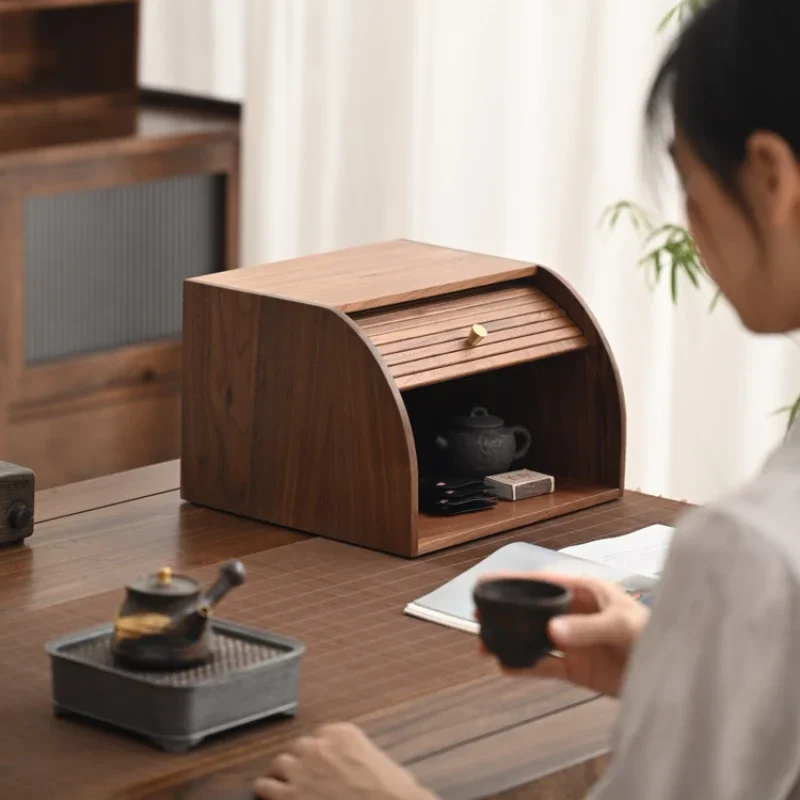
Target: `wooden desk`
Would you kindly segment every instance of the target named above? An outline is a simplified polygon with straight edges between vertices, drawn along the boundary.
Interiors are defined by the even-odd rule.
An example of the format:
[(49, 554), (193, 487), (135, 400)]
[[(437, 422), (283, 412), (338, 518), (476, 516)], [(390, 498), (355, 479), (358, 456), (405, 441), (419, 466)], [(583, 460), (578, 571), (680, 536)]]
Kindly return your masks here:
[[(177, 464), (170, 463), (38, 494), (37, 527), (27, 547), (0, 550), (0, 753), (0, 796), (20, 798), (125, 798), (129, 800), (241, 800), (251, 797), (249, 786), (288, 739), (325, 721), (354, 720), (443, 798), (580, 798), (603, 770), (616, 703), (557, 682), (512, 680), (498, 675), (489, 661), (477, 657), (473, 637), (402, 616), (403, 604), (456, 575), (504, 543), (520, 539), (558, 547), (674, 519), (680, 504), (636, 494), (610, 505), (410, 561), (288, 531), (180, 503)], [(298, 718), (267, 722), (211, 740), (187, 755), (169, 755), (124, 734), (51, 716), (49, 665), (42, 646), (52, 637), (111, 619), (122, 598), (121, 587), (131, 577), (167, 563), (209, 582), (221, 560), (243, 557), (250, 573), (246, 585), (226, 599), (221, 616), (300, 638), (309, 647), (303, 665)]]

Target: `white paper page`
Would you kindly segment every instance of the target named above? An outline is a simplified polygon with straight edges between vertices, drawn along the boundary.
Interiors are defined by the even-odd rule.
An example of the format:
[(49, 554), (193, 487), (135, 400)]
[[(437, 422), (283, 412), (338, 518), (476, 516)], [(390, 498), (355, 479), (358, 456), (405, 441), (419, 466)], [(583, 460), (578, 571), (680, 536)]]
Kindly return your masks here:
[(644, 577), (645, 586), (641, 586), (638, 576), (614, 566), (580, 559), (569, 554), (522, 542), (516, 542), (500, 548), (485, 559), (432, 592), (409, 604), (405, 609), (406, 614), (464, 630), (477, 632), (477, 625), (474, 620), (473, 590), (479, 578), (487, 573), (530, 572), (551, 572), (567, 575), (587, 575), (619, 583), (635, 591), (647, 587), (652, 579)]
[(662, 525), (653, 525), (626, 535), (593, 541), (585, 544), (564, 548), (560, 552), (648, 577), (659, 577), (663, 569), (674, 532), (674, 528)]

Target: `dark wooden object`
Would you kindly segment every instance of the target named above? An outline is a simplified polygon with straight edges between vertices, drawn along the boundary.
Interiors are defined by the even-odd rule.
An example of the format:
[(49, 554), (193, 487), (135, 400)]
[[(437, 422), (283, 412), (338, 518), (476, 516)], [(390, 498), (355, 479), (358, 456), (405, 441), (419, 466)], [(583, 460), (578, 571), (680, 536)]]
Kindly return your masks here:
[[(558, 682), (513, 680), (497, 676), (491, 664), (476, 655), (474, 637), (402, 616), (404, 603), (470, 567), (498, 546), (520, 538), (557, 548), (594, 538), (621, 534), (651, 523), (673, 523), (679, 504), (630, 493), (619, 502), (409, 562), (323, 539), (313, 539), (240, 518), (181, 503), (174, 486), (174, 463), (37, 494), (37, 508), (50, 510), (27, 545), (0, 553), (0, 666), (6, 678), (0, 689), (0, 706), (8, 723), (0, 734), (4, 768), (0, 773), (0, 797), (163, 800), (167, 798), (242, 800), (251, 797), (250, 784), (288, 740), (326, 720), (354, 720), (444, 799), (537, 797), (567, 800), (582, 798), (604, 768), (615, 704)], [(216, 740), (185, 757), (173, 758), (133, 739), (99, 727), (51, 718), (48, 665), (41, 647), (51, 637), (104, 620), (117, 609), (125, 581), (166, 562), (207, 582), (224, 560), (241, 556), (252, 578), (226, 610), (226, 618), (297, 636), (309, 646), (302, 678), (299, 715), (295, 721), (259, 725)]]
[(0, 374), (0, 458), (31, 466), (41, 487), (55, 486), (174, 458), (179, 454), (180, 410), (180, 344), (175, 338), (134, 344), (50, 361), (28, 363), (25, 355), (26, 205), (31, 198), (147, 184), (180, 177), (215, 175), (224, 179), (224, 251), (220, 257), (220, 269), (238, 267), (238, 190), (239, 130), (237, 115), (207, 109), (193, 110), (186, 104), (143, 103), (137, 85), (139, 1), (135, 0), (0, 0)]
[[(619, 498), (624, 482), (625, 418), (623, 392), (611, 353), (591, 314), (572, 290), (552, 272), (527, 264), (404, 241), (399, 241), (189, 280), (184, 289), (182, 496), (191, 502), (308, 532), (411, 557)], [(555, 494), (500, 505), (490, 512), (453, 518), (433, 517), (418, 513), (418, 475), (439, 427), (453, 414), (465, 413), (478, 404), (533, 432), (533, 444), (523, 466), (556, 476)], [(465, 340), (476, 322), (490, 332), (480, 344), (471, 348)]]
[(33, 534), (34, 522), (35, 475), (29, 468), (0, 461), (0, 547), (19, 543)]
[(64, 4), (27, 2), (15, 4), (0, 3), (2, 34), (0, 41), (0, 120), (18, 119), (27, 115), (64, 115), (134, 102), (136, 98), (138, 52), (138, 2)]

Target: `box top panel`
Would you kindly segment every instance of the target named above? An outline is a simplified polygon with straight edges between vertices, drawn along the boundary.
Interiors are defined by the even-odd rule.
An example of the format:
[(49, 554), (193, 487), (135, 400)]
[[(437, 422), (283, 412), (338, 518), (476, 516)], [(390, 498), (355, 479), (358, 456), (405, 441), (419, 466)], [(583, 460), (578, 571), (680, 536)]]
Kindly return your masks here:
[(401, 303), (523, 278), (536, 274), (536, 267), (528, 263), (403, 240), (396, 240), (259, 266), (240, 269), (197, 278), (193, 282), (214, 285), (245, 292), (275, 296), (333, 307), (347, 313)]

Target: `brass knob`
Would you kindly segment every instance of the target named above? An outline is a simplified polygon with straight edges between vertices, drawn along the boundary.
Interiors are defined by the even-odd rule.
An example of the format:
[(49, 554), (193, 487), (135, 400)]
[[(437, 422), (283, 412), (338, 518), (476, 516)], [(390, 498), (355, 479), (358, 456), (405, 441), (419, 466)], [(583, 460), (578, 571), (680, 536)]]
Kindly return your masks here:
[(473, 325), (467, 337), (467, 346), (473, 347), (479, 344), (487, 337), (488, 333), (484, 326), (477, 324)]
[(169, 567), (164, 567), (159, 570), (158, 575), (158, 579), (160, 583), (165, 584), (170, 584), (172, 577), (172, 569)]

